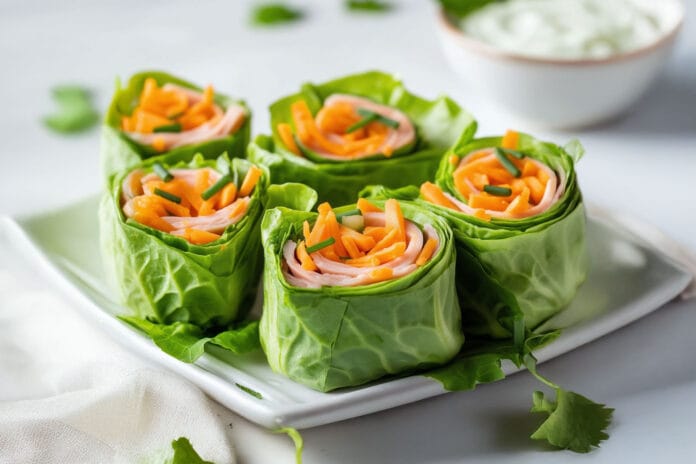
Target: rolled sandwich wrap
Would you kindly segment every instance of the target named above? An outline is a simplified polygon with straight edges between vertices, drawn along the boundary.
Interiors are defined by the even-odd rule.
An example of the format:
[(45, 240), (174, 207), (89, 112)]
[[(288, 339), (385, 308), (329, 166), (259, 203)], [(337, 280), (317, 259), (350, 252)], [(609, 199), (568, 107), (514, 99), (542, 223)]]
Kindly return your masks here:
[(118, 85), (108, 111), (102, 133), (101, 153), (103, 170), (106, 177), (135, 166), (144, 160), (158, 156), (164, 156), (167, 162), (190, 161), (197, 152), (212, 160), (225, 151), (232, 157), (243, 157), (250, 133), (250, 112), (243, 102), (216, 93), (211, 85), (203, 89), (183, 80), (162, 72), (143, 72), (133, 76), (123, 88)]
[(274, 182), (302, 182), (318, 191), (320, 199), (337, 204), (345, 204), (354, 200), (362, 185), (378, 183), (393, 187), (419, 183), (434, 176), (440, 158), (446, 148), (462, 137), (467, 140), (474, 136), (476, 125), (472, 117), (446, 96), (430, 101), (409, 93), (400, 82), (392, 76), (381, 72), (367, 72), (316, 85), (305, 84), (299, 93), (281, 99), (270, 106), (273, 136), (260, 136), (249, 146), (249, 158), (254, 162), (268, 166)]
[(324, 391), (363, 384), (381, 377), (443, 364), (457, 354), (463, 342), (460, 313), (454, 286), (455, 259), (451, 231), (442, 219), (414, 205), (394, 200), (372, 204), (362, 199), (358, 204), (334, 209), (324, 202), (315, 213), (306, 213), (280, 208), (269, 210), (264, 217), (262, 229), (265, 256), (264, 279), (264, 309), (260, 325), (261, 342), (272, 369), (314, 389)]
[(390, 191), (378, 187), (365, 189), (363, 195), (381, 198), (393, 196), (407, 198), (419, 196), (418, 203), (447, 219), (454, 232), (458, 258), (457, 285), (463, 312), (463, 327), (466, 334), (503, 338), (512, 336), (515, 329), (523, 327), (532, 330), (567, 306), (586, 277), (588, 265), (585, 243), (585, 213), (574, 167), (584, 151), (576, 141), (563, 148), (551, 143), (542, 142), (529, 135), (509, 131), (505, 136), (478, 139), (454, 146), (442, 159), (435, 181), (423, 183), (419, 188)]
[(294, 197), (288, 204), (309, 208), (316, 199), (314, 192), (302, 185), (269, 186), (267, 171), (239, 158), (231, 160), (224, 154), (216, 160), (205, 160), (199, 155), (192, 162), (168, 166), (153, 160), (143, 163), (134, 169), (115, 176), (100, 205), (101, 243), (107, 274), (125, 304), (137, 317), (163, 324), (186, 322), (203, 328), (224, 326), (243, 317), (253, 301), (261, 272), (262, 258), (260, 238), (260, 223), (265, 204), (273, 205), (284, 197)]

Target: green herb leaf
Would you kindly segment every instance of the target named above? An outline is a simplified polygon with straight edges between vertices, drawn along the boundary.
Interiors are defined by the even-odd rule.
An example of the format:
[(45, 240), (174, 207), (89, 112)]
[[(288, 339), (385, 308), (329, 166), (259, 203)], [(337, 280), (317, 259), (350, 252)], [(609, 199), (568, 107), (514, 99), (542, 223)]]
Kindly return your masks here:
[(335, 241), (334, 237), (329, 237), (329, 238), (312, 246), (306, 248), (307, 253), (314, 253), (335, 243)]
[(235, 383), (235, 387), (236, 386), (240, 389), (246, 393), (250, 394), (250, 395), (255, 397), (258, 399), (263, 399), (263, 398), (262, 394), (250, 388), (238, 383)]
[(356, 11), (373, 12), (384, 12), (390, 10), (393, 6), (391, 3), (378, 0), (347, 0), (344, 5), (350, 10)]
[(182, 200), (179, 196), (170, 193), (165, 191), (158, 188), (154, 188), (154, 193), (159, 196), (175, 203), (180, 204)]
[(461, 18), (491, 3), (498, 2), (502, 0), (438, 0), (447, 14), (460, 18)]
[(501, 363), (502, 357), (497, 353), (487, 353), (459, 358), (443, 367), (435, 369), (425, 374), (425, 376), (430, 377), (440, 382), (447, 391), (463, 391), (472, 390), (479, 384), (488, 383), (503, 379), (505, 376), (501, 368)]
[(373, 113), (366, 116), (357, 122), (353, 124), (346, 129), (346, 133), (351, 133), (363, 127), (376, 120), (377, 120), (377, 113)]
[(506, 148), (501, 148), (502, 151), (507, 154), (517, 159), (522, 159), (527, 156), (526, 155), (520, 151)]
[(485, 185), (483, 189), (485, 192), (495, 196), (502, 196), (506, 197), (511, 195), (512, 191), (510, 188), (498, 186), (490, 185)]
[(171, 445), (174, 452), (173, 456), (165, 462), (168, 464), (216, 464), (210, 461), (206, 461), (201, 458), (195, 450), (189, 440), (185, 437), (181, 437), (173, 441)]
[(205, 200), (209, 199), (228, 184), (232, 182), (232, 178), (228, 175), (224, 175), (213, 185), (204, 191), (200, 196)]
[(168, 182), (172, 180), (173, 179), (173, 175), (160, 163), (157, 162), (153, 164), (153, 170), (164, 182)]
[(296, 452), (296, 464), (302, 464), (303, 442), (302, 436), (296, 429), (288, 427), (284, 427), (274, 431), (276, 433), (284, 433), (288, 435), (292, 439), (295, 446)]
[(545, 413), (549, 416), (530, 437), (533, 439), (544, 440), (556, 447), (580, 453), (587, 453), (594, 447), (598, 447), (600, 442), (609, 438), (606, 429), (610, 424), (614, 410), (574, 392), (565, 390), (539, 374), (536, 368), (536, 360), (530, 353), (524, 356), (524, 362), (529, 371), (539, 380), (556, 391), (556, 401), (545, 400), (544, 394), (539, 391), (534, 392), (532, 412)]
[(302, 18), (305, 14), (300, 10), (281, 3), (269, 3), (256, 6), (252, 11), (252, 15), (251, 19), (252, 23), (258, 26), (265, 26), (274, 25), (296, 21)]
[(181, 132), (182, 128), (182, 126), (178, 123), (174, 123), (172, 124), (159, 126), (154, 128), (153, 131), (155, 133), (177, 133)]
[(75, 86), (61, 86), (52, 88), (52, 96), (58, 107), (57, 113), (43, 118), (44, 124), (49, 128), (57, 132), (66, 133), (75, 133), (84, 131), (95, 125), (99, 119), (99, 113), (93, 108), (91, 100), (91, 95), (89, 91), (81, 87)]
[(120, 319), (148, 335), (158, 347), (168, 354), (182, 361), (189, 363), (195, 362), (205, 351), (206, 344), (210, 342), (236, 354), (244, 354), (261, 348), (258, 334), (258, 321), (253, 321), (219, 333), (214, 336), (207, 336), (201, 328), (193, 324), (182, 322), (176, 322), (172, 324), (160, 324), (136, 317), (130, 316), (119, 316)]
[(495, 147), (494, 151), (496, 156), (505, 169), (509, 172), (515, 177), (521, 177), (521, 171), (517, 167), (507, 156), (503, 150), (499, 147)]
[(390, 127), (395, 129), (399, 127), (399, 122), (387, 117), (380, 114), (364, 108), (357, 108), (357, 113), (364, 117), (375, 116), (378, 121)]

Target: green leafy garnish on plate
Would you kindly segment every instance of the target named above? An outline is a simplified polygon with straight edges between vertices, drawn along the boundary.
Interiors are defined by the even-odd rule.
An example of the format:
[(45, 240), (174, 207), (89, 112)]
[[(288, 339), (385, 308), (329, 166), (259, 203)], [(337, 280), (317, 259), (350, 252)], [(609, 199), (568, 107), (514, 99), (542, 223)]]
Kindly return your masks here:
[(163, 464), (215, 464), (212, 462), (203, 460), (195, 450), (189, 440), (184, 436), (172, 441), (172, 448), (174, 452), (173, 456)]
[(260, 344), (258, 332), (258, 321), (237, 324), (236, 326), (225, 331), (220, 332), (213, 336), (207, 336), (201, 328), (191, 323), (177, 322), (170, 324), (160, 324), (136, 317), (128, 316), (120, 316), (120, 319), (148, 335), (158, 347), (168, 354), (182, 361), (189, 363), (195, 362), (205, 351), (205, 346), (209, 343), (219, 346), (236, 354), (244, 354), (260, 349)]
[(293, 22), (301, 19), (305, 15), (301, 9), (294, 8), (282, 3), (269, 3), (257, 5), (252, 9), (251, 23), (258, 26), (265, 26)]
[(608, 408), (574, 392), (565, 390), (539, 374), (536, 368), (536, 359), (529, 353), (524, 359), (527, 369), (539, 380), (555, 390), (556, 396), (555, 402), (547, 399), (541, 391), (535, 391), (533, 395), (533, 405), (531, 412), (548, 414), (548, 417), (531, 436), (532, 439), (545, 440), (552, 445), (559, 448), (566, 449), (579, 453), (586, 453), (598, 446), (600, 442), (609, 438), (606, 429), (611, 422), (614, 409)]
[(346, 0), (345, 4), (347, 9), (354, 11), (369, 12), (384, 12), (389, 10), (393, 8), (392, 4), (388, 2), (377, 0)]
[(303, 442), (302, 436), (296, 429), (288, 427), (284, 427), (273, 431), (276, 433), (284, 433), (288, 435), (292, 439), (295, 446), (296, 454), (296, 464), (302, 464)]
[(65, 86), (57, 86), (52, 89), (52, 96), (58, 107), (55, 113), (43, 118), (44, 124), (51, 130), (62, 133), (76, 133), (84, 131), (95, 125), (99, 119), (99, 113), (94, 109), (90, 92), (83, 87), (67, 85)]

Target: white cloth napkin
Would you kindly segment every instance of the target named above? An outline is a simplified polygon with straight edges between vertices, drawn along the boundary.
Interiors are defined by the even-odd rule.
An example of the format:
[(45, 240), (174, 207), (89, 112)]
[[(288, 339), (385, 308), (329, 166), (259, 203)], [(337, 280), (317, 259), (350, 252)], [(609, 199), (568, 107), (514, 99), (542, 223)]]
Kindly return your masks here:
[(210, 400), (191, 383), (147, 364), (126, 352), (86, 323), (55, 294), (42, 288), (43, 280), (39, 278), (35, 284), (12, 271), (7, 256), (0, 245), (0, 464), (49, 463), (115, 463), (156, 462), (171, 451), (171, 441), (181, 436), (187, 437), (202, 458), (220, 464), (235, 462), (227, 416), (221, 406)]

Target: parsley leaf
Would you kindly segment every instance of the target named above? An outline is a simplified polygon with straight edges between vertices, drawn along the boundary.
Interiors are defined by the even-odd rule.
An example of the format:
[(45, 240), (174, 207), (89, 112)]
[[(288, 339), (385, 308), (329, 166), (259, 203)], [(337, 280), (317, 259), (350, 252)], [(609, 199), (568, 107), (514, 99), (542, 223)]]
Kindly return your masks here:
[(180, 437), (172, 442), (172, 448), (174, 453), (170, 460), (166, 461), (166, 464), (215, 464), (213, 463), (202, 459), (195, 450), (188, 439), (184, 437)]
[(610, 424), (614, 410), (574, 392), (565, 390), (539, 374), (536, 367), (536, 360), (531, 353), (524, 356), (524, 362), (528, 370), (540, 381), (555, 390), (557, 400), (551, 401), (545, 398), (543, 393), (539, 391), (534, 392), (531, 412), (548, 414), (549, 416), (530, 437), (533, 439), (544, 440), (556, 447), (580, 453), (586, 453), (598, 446), (600, 442), (609, 438), (606, 429)]
[(387, 11), (393, 8), (393, 4), (379, 0), (348, 0), (344, 3), (349, 10), (357, 11), (372, 12), (382, 12)]
[(256, 6), (252, 11), (251, 22), (258, 26), (267, 26), (296, 21), (302, 18), (305, 14), (300, 10), (281, 3), (269, 3)]
[(89, 91), (79, 86), (57, 86), (52, 89), (52, 96), (58, 107), (57, 112), (43, 118), (44, 124), (49, 128), (57, 132), (64, 133), (74, 133), (81, 132), (90, 128), (98, 122), (99, 118), (99, 113), (93, 108), (91, 100), (91, 95)]

